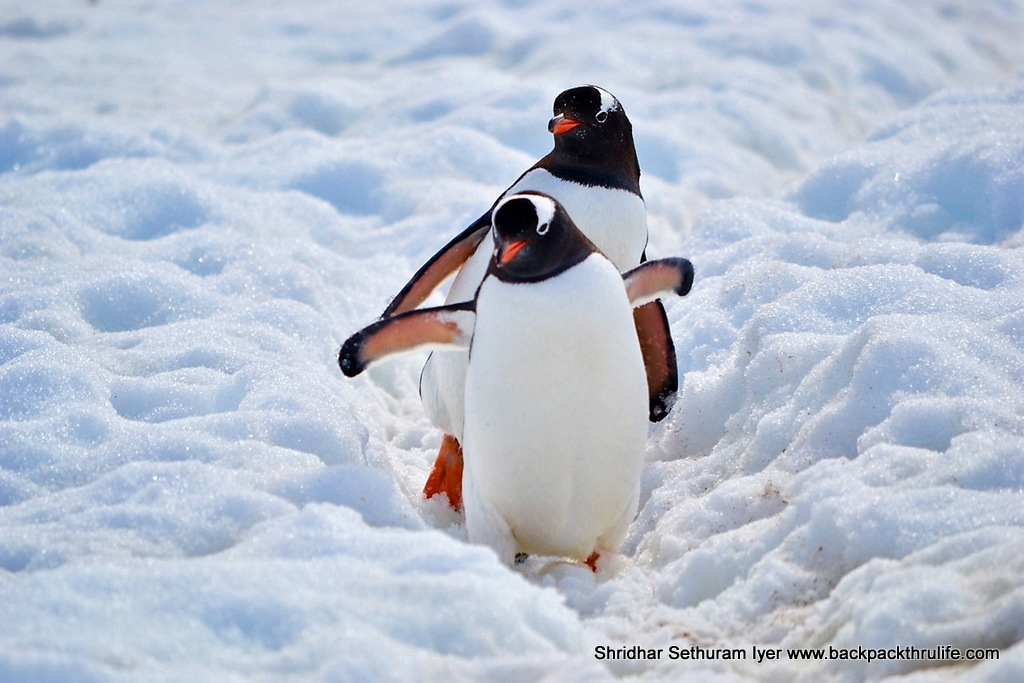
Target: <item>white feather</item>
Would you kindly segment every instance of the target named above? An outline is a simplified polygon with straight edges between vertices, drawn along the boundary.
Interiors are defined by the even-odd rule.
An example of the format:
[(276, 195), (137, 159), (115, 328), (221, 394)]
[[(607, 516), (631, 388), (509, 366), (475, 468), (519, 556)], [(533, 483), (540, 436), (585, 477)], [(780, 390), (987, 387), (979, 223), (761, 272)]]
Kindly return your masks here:
[(630, 307), (619, 272), (608, 260), (596, 254), (553, 279), (527, 284), (511, 284), (489, 277), (480, 288), (477, 300), (477, 319), (466, 379), (464, 500), (469, 540), (490, 544), (509, 562), (513, 552), (586, 558), (593, 552), (616, 553), (636, 510), (647, 428), (647, 393), (645, 372)]
[[(623, 272), (639, 264), (647, 239), (646, 209), (642, 198), (628, 191), (594, 187), (565, 181), (540, 168), (528, 172), (502, 196), (528, 191), (540, 192), (556, 197), (582, 232)], [(438, 428), (462, 441), (464, 404), (464, 391), (467, 357), (463, 352), (435, 352), (428, 359), (421, 374), (420, 393), (426, 414)], [(484, 239), (454, 279), (445, 302), (454, 303), (472, 300), (485, 274), (494, 247), (492, 238)]]
[(543, 169), (537, 168), (530, 171), (508, 190), (506, 195), (527, 191), (541, 192), (550, 195), (559, 201), (577, 226), (621, 271), (634, 267), (639, 263), (647, 242), (646, 210), (642, 198), (631, 192), (624, 190), (584, 185), (563, 180)]

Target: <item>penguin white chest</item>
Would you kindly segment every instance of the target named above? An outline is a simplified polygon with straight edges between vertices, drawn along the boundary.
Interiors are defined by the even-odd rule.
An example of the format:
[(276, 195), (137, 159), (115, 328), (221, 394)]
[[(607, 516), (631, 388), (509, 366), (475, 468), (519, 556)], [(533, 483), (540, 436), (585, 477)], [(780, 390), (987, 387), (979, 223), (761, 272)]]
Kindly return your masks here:
[(527, 173), (507, 191), (506, 195), (527, 191), (544, 193), (558, 199), (580, 229), (616, 266), (621, 272), (638, 265), (648, 240), (648, 234), (645, 203), (641, 197), (629, 191), (575, 183), (561, 179), (542, 168), (534, 168)]
[(616, 552), (636, 511), (647, 430), (647, 395), (645, 373), (630, 306), (618, 271), (608, 260), (596, 254), (556, 276), (539, 282), (512, 284), (489, 276), (477, 295), (477, 316), (466, 381), (464, 503), (470, 541), (490, 544), (509, 562), (516, 552), (586, 558), (593, 552)]
[[(587, 186), (563, 180), (540, 168), (535, 168), (527, 173), (504, 194), (508, 195), (524, 191), (542, 192), (554, 197), (563, 205), (579, 228), (612, 262), (620, 271), (625, 271), (639, 264), (647, 242), (646, 208), (641, 197), (624, 190)], [(458, 353), (439, 353), (431, 356), (425, 365), (421, 379), (421, 393), (427, 414), (435, 424), (462, 441), (464, 413), (462, 401), (466, 369), (465, 355)], [(485, 275), (493, 246), (492, 238), (486, 237), (454, 279), (445, 301), (451, 303), (471, 300)]]

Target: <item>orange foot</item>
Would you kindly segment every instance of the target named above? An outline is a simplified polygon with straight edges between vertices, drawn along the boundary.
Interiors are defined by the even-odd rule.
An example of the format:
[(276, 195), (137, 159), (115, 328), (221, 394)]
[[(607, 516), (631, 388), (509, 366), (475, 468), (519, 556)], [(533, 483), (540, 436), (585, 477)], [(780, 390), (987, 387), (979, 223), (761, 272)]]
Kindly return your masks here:
[(586, 559), (585, 563), (592, 571), (592, 572), (596, 573), (597, 569), (596, 565), (599, 558), (599, 554), (596, 550)]
[(425, 484), (423, 491), (426, 498), (430, 498), (441, 493), (446, 493), (450, 506), (459, 511), (462, 506), (462, 488), (463, 460), (462, 449), (458, 441), (455, 437), (445, 434), (432, 470)]

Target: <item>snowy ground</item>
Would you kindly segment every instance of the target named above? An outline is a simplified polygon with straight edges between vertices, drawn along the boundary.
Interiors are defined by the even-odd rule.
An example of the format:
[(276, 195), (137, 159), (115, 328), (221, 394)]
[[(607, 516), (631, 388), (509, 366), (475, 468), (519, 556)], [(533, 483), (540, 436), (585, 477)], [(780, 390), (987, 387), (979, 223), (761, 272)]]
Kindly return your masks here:
[[(603, 677), (843, 680), (868, 678), (1016, 680), (1024, 676), (1024, 3), (1019, 0), (892, 2), (419, 2), (114, 2), (1, 0), (0, 10), (0, 680), (505, 679), (595, 680)], [(470, 220), (551, 144), (545, 127), (555, 93), (588, 81), (609, 88), (623, 102), (635, 128), (651, 227), (650, 256), (687, 255), (698, 269), (692, 294), (668, 304), (684, 385), (670, 418), (652, 428), (641, 510), (617, 573), (596, 577), (569, 565), (518, 573), (499, 564), (489, 550), (467, 544), (459, 518), (418, 494), (439, 441), (415, 395), (421, 356), (383, 364), (357, 380), (344, 380), (334, 362), (341, 340), (374, 318), (419, 264)], [(999, 661), (793, 661), (784, 648), (893, 648), (1000, 648)], [(669, 661), (671, 648), (743, 648), (747, 661)], [(663, 648), (661, 661), (611, 663), (594, 658), (600, 646)], [(752, 647), (784, 649), (780, 660), (751, 661)]]

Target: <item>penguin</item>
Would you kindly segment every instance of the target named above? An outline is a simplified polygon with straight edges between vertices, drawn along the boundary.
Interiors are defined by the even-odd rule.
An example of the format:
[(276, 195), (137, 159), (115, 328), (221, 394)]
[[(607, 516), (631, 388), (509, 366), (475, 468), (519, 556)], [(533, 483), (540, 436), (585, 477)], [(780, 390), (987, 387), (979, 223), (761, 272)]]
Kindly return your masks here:
[[(554, 149), (525, 172), (501, 195), (492, 207), (424, 264), (382, 313), (382, 319), (414, 309), (448, 276), (459, 270), (446, 297), (446, 304), (471, 300), (488, 267), (491, 248), (485, 239), (490, 228), (493, 208), (502, 198), (524, 191), (538, 191), (553, 197), (565, 208), (585, 235), (623, 272), (646, 260), (647, 229), (645, 204), (640, 189), (640, 170), (629, 120), (620, 102), (609, 92), (592, 84), (565, 90), (556, 97), (548, 127), (554, 138)], [(430, 355), (421, 374), (420, 394), (429, 418), (444, 432), (441, 447), (423, 491), (427, 498), (444, 492), (453, 508), (461, 508), (462, 461), (460, 448), (464, 411), (462, 403), (467, 359), (462, 355), (441, 353)], [(645, 362), (649, 395), (649, 418), (653, 423), (665, 418), (678, 385), (676, 357), (663, 305), (656, 300), (633, 311)]]
[(351, 336), (340, 349), (339, 365), (346, 376), (357, 376), (368, 364), (393, 354), (422, 348), (459, 349), (467, 358), (464, 397), (463, 453), (463, 503), (468, 540), (489, 546), (510, 566), (526, 555), (556, 556), (576, 560), (597, 571), (598, 558), (616, 554), (637, 511), (648, 424), (648, 391), (644, 363), (632, 310), (669, 293), (688, 294), (695, 274), (689, 261), (679, 258), (648, 261), (624, 273), (579, 230), (563, 206), (542, 193), (518, 193), (501, 199), (492, 213), (492, 247), (484, 276), (472, 300), (406, 312), (380, 320)]

